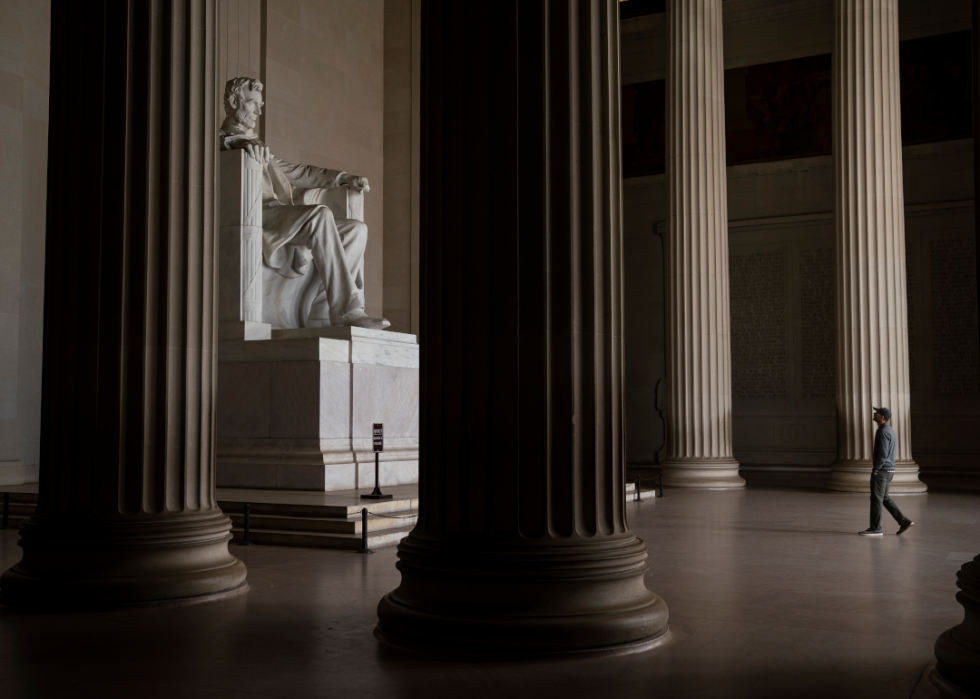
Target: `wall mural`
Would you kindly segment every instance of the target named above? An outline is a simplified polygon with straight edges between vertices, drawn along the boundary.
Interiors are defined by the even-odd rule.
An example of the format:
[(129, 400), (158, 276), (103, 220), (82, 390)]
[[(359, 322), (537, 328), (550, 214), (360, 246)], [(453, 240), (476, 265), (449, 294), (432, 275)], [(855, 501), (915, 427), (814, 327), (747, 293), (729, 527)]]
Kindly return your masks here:
[(900, 42), (902, 139), (904, 145), (967, 138), (972, 136), (971, 111), (971, 32), (968, 30)]
[(727, 165), (830, 154), (832, 149), (831, 74), (831, 56), (827, 54), (725, 70), (725, 113)]
[[(832, 154), (831, 55), (827, 54), (725, 70), (727, 165)], [(970, 31), (964, 31), (900, 42), (902, 133), (904, 145), (967, 138), (971, 136), (971, 112)], [(624, 85), (622, 89), (623, 172), (625, 178), (665, 172), (665, 80)]]
[(624, 177), (629, 177), (665, 173), (665, 134), (666, 125), (665, 80), (660, 80), (622, 86), (622, 132)]

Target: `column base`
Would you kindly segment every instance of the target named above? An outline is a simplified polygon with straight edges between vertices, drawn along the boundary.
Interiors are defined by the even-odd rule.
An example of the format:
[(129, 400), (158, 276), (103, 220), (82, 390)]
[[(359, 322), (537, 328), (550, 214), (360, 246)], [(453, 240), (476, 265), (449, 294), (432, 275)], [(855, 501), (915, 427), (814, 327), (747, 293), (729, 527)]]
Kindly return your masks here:
[(161, 603), (195, 602), (242, 590), (246, 576), (246, 566), (228, 552), (231, 521), (220, 511), (216, 514), (195, 515), (128, 517), (119, 520), (73, 521), (57, 518), (33, 517), (22, 526), (20, 544), (24, 551), (22, 560), (0, 576), (0, 602), (11, 606), (49, 610), (101, 608)]
[(438, 541), (413, 533), (399, 544), (401, 585), (382, 599), (378, 608), (378, 637), (402, 648), (445, 648), (498, 651), (516, 654), (564, 653), (607, 649), (655, 640), (667, 632), (668, 609), (664, 601), (644, 586), (643, 575), (648, 568), (646, 546), (634, 536), (596, 542), (580, 539), (575, 544), (555, 545), (516, 544), (497, 547), (474, 545), (473, 541)]
[(980, 692), (971, 692), (959, 686), (945, 678), (937, 669), (933, 669), (930, 675), (930, 680), (935, 687), (939, 690), (941, 699), (980, 699)]
[(965, 563), (957, 574), (959, 591), (955, 598), (965, 608), (964, 622), (942, 633), (935, 644), (936, 667), (931, 676), (932, 683), (939, 689), (943, 699), (980, 699), (980, 554), (972, 561)]
[(664, 485), (669, 487), (712, 490), (724, 490), (741, 489), (745, 487), (745, 480), (739, 476), (739, 462), (731, 457), (721, 459), (668, 459), (662, 464), (663, 480)]
[[(838, 492), (865, 493), (870, 494), (870, 481), (872, 464), (870, 460), (837, 460), (831, 466), (831, 475), (824, 487), (828, 490)], [(918, 479), (919, 467), (914, 461), (896, 462), (895, 473), (888, 492), (892, 495), (917, 494), (923, 494), (927, 492), (927, 486)]]

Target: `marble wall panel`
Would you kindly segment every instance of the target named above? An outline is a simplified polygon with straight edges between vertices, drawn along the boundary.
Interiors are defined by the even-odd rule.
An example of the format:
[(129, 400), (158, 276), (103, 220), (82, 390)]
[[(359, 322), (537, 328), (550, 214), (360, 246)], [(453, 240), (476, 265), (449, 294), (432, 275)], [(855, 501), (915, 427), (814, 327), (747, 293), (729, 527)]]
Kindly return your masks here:
[(260, 439), (271, 437), (271, 419), (270, 404), (272, 392), (272, 364), (267, 362), (255, 362), (251, 363), (220, 363), (218, 371), (218, 395), (216, 415), (218, 440), (242, 438)]
[[(812, 345), (814, 335), (833, 330), (833, 325), (827, 326), (825, 307), (817, 303), (820, 291), (833, 293), (833, 260), (826, 255), (833, 250), (832, 222), (828, 214), (790, 216), (729, 223), (730, 269), (744, 271), (741, 275), (732, 274), (733, 376), (742, 379), (733, 383), (733, 433), (735, 456), (744, 465), (786, 464), (827, 467), (836, 454), (835, 391), (813, 391), (812, 381), (804, 375), (803, 366), (833, 367), (835, 351), (832, 337), (818, 337), (819, 345)], [(819, 311), (818, 319), (803, 313), (804, 306), (809, 312)], [(830, 275), (825, 265), (830, 262)]]
[[(662, 176), (635, 178), (624, 182), (624, 234), (623, 243), (625, 267), (624, 289), (625, 419), (627, 461), (634, 464), (654, 461), (655, 451), (664, 444), (664, 427), (657, 410), (656, 386), (665, 373), (664, 334), (664, 287), (663, 270), (664, 250), (662, 238), (655, 234), (658, 216), (662, 215), (664, 204), (664, 181)], [(667, 400), (664, 393), (660, 401)]]
[(270, 425), (269, 436), (274, 439), (279, 438), (297, 438), (314, 439), (320, 436), (320, 424), (318, 419), (320, 404), (320, 362), (276, 362), (271, 365), (270, 380)]
[(346, 363), (321, 361), (319, 365), (319, 439), (344, 440), (348, 446), (351, 435), (351, 403), (350, 399), (351, 383), (351, 365)]
[[(787, 394), (780, 396), (733, 396), (733, 434), (737, 458), (747, 467), (824, 469), (834, 457), (836, 446), (834, 391), (832, 181), (830, 157), (821, 157), (728, 167), (731, 255), (785, 254), (787, 267), (784, 283)], [(972, 141), (964, 140), (904, 147), (904, 158), (912, 384), (912, 455), (925, 471), (974, 469), (979, 449), (965, 436), (960, 423), (977, 419), (976, 323), (973, 256)], [(625, 179), (624, 188), (625, 325), (627, 458), (630, 463), (649, 463), (662, 440), (662, 428), (656, 408), (657, 382), (663, 375), (662, 267), (657, 229), (664, 230), (663, 175)], [(752, 357), (733, 346), (733, 357)], [(939, 278), (940, 269), (954, 271)], [(733, 326), (739, 315), (733, 308)], [(946, 377), (937, 383), (937, 371)]]
[(419, 334), (418, 300), (419, 282), (418, 268), (420, 83), (420, 32), (421, 0), (385, 0), (384, 71), (384, 139), (385, 193), (384, 316), (390, 320), (394, 331)]
[(0, 5), (0, 156), (4, 160), (0, 175), (0, 481), (9, 483), (37, 481), (40, 443), (41, 352), (46, 186), (48, 90), (50, 43), (50, 0), (1, 0)]
[(975, 470), (980, 448), (963, 427), (980, 419), (980, 387), (976, 295), (975, 236), (972, 200), (908, 207), (906, 219), (907, 274), (909, 280), (910, 348), (912, 383), (912, 455), (924, 470), (958, 471)]
[(386, 444), (405, 438), (414, 438), (417, 445), (419, 415), (418, 410), (419, 393), (418, 370), (411, 368), (362, 364), (354, 364), (353, 369), (353, 406), (351, 431), (355, 449), (370, 449), (373, 423), (384, 423)]

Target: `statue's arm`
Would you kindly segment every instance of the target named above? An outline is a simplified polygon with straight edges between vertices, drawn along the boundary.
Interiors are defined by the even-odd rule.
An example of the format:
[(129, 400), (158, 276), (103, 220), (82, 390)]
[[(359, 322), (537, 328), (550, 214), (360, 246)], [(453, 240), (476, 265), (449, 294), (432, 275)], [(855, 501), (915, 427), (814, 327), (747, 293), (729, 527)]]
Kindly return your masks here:
[(357, 192), (369, 193), (370, 187), (367, 178), (351, 175), (344, 171), (334, 170), (307, 165), (298, 165), (287, 163), (277, 158), (276, 161), (279, 167), (295, 187), (310, 189), (314, 188), (329, 189), (343, 186), (347, 186)]
[(346, 185), (347, 173), (338, 170), (334, 170), (307, 165), (300, 165), (288, 163), (276, 158), (277, 163), (280, 169), (288, 178), (294, 186), (305, 188), (319, 188), (328, 189)]

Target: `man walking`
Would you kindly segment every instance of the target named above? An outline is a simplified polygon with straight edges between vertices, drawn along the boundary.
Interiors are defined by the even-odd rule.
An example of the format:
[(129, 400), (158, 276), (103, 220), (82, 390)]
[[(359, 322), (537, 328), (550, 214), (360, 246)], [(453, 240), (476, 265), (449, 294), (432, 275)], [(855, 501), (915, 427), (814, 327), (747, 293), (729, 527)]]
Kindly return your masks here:
[(870, 528), (858, 533), (863, 536), (882, 536), (881, 519), (883, 505), (900, 525), (899, 536), (915, 524), (902, 513), (888, 494), (889, 485), (894, 475), (897, 440), (894, 431), (889, 423), (891, 412), (888, 408), (874, 408), (873, 420), (878, 426), (875, 437), (873, 453), (873, 467), (871, 479), (871, 505)]

